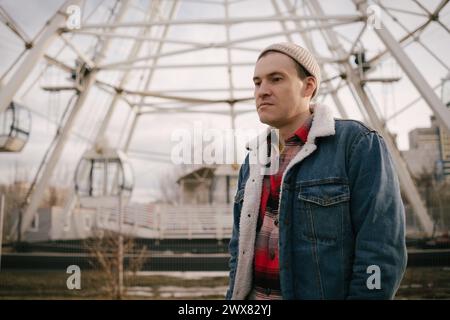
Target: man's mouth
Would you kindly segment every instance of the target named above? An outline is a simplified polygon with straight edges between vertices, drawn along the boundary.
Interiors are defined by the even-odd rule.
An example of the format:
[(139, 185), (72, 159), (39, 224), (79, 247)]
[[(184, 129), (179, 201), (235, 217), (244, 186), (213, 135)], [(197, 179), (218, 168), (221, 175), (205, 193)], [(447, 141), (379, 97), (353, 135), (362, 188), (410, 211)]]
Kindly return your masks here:
[(259, 104), (258, 109), (261, 109), (259, 108), (266, 106), (270, 106), (274, 104), (270, 103), (264, 102), (266, 103), (263, 103)]

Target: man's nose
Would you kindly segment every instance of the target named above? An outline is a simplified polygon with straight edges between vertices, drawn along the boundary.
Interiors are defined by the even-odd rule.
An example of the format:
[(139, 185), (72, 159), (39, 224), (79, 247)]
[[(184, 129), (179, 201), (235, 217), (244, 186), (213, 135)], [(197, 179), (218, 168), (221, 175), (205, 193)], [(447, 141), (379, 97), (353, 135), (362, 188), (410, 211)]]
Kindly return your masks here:
[(259, 87), (256, 91), (257, 97), (263, 97), (271, 94), (271, 90), (269, 85), (264, 81), (262, 81)]

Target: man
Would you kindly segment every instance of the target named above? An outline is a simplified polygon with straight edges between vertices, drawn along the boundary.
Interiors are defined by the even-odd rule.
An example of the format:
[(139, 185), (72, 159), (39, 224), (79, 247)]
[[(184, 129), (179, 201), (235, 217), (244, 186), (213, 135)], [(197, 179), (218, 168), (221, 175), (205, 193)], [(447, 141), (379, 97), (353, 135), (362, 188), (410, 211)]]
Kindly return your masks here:
[(391, 158), (382, 137), (378, 133), (359, 122), (350, 120), (335, 120), (330, 109), (325, 106), (311, 104), (311, 99), (317, 95), (321, 79), (319, 66), (309, 51), (292, 43), (280, 43), (266, 47), (259, 56), (254, 70), (255, 100), (260, 121), (279, 130), (280, 150), (278, 171), (271, 175), (263, 175), (261, 168), (268, 164), (252, 164), (248, 157), (256, 154), (261, 146), (249, 149), (249, 154), (240, 170), (238, 188), (235, 198), (233, 234), (229, 244), (230, 255), (230, 284), (226, 299), (390, 299), (394, 297), (406, 268), (406, 259), (404, 211), (398, 181)]

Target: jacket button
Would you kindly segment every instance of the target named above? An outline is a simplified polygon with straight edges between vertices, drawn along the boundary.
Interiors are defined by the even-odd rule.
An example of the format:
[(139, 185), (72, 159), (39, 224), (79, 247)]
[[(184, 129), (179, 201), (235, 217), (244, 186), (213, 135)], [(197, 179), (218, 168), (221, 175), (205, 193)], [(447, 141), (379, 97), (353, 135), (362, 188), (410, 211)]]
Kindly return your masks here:
[(279, 223), (277, 218), (274, 222), (274, 225), (277, 226), (278, 226)]
[(271, 289), (270, 288), (266, 288), (265, 291), (266, 295), (270, 295), (271, 293)]

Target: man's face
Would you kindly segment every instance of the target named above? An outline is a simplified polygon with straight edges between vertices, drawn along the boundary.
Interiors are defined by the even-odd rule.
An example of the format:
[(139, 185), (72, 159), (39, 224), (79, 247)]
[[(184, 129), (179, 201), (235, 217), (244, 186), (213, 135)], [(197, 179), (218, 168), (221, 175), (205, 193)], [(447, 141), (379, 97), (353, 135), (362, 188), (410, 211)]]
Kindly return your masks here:
[(309, 97), (305, 97), (305, 81), (300, 79), (297, 73), (295, 63), (292, 59), (284, 54), (276, 52), (270, 52), (258, 60), (255, 67), (253, 80), (255, 85), (254, 94), (258, 114), (261, 122), (277, 128), (283, 127), (296, 119), (299, 114), (309, 109)]

